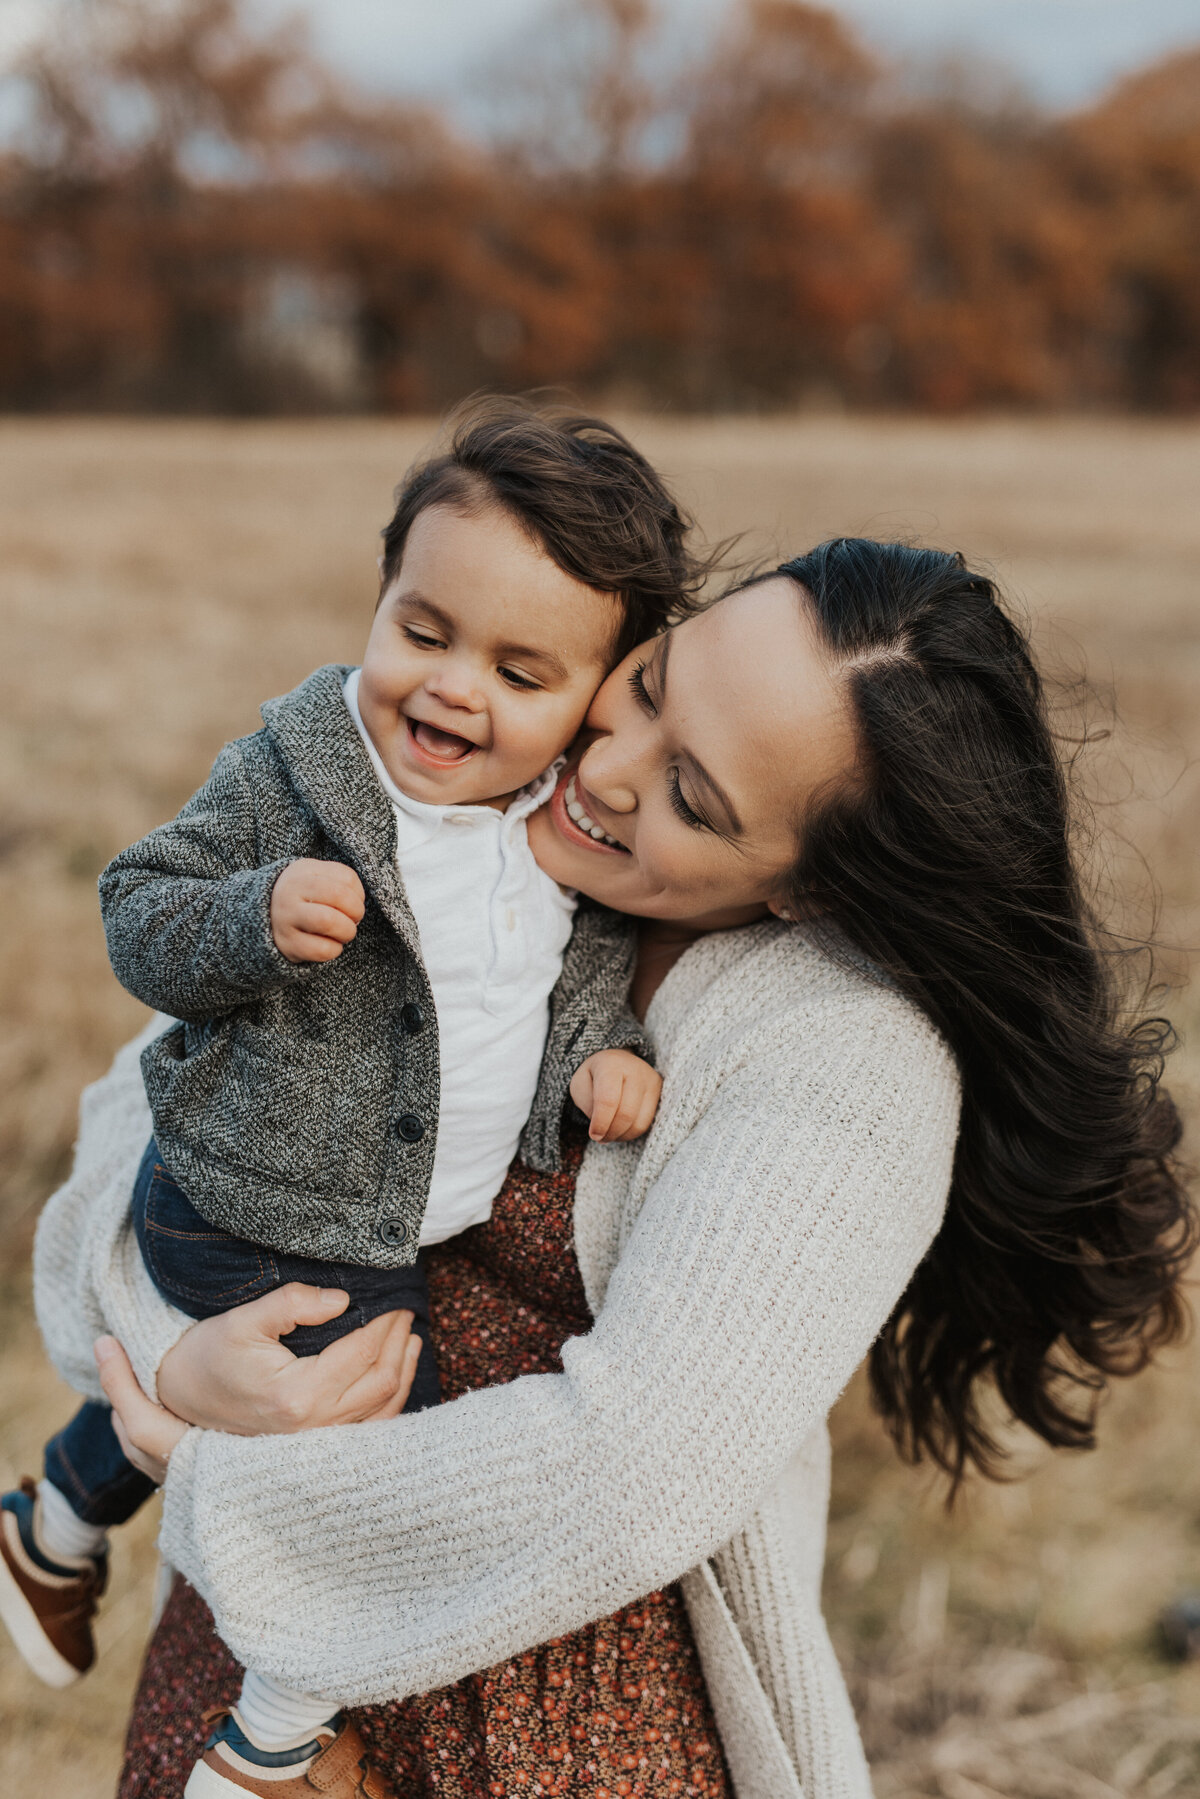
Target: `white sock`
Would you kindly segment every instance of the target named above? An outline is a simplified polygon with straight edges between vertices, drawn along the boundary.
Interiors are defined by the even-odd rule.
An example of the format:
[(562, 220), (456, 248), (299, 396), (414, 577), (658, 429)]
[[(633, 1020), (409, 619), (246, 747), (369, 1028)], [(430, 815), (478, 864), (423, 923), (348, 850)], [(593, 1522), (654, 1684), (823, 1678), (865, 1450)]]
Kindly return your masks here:
[(39, 1548), (50, 1560), (62, 1562), (97, 1556), (105, 1547), (108, 1529), (81, 1521), (62, 1492), (44, 1477), (38, 1484), (38, 1497), (40, 1502), (35, 1531), (35, 1537)]
[(327, 1701), (283, 1688), (268, 1678), (247, 1669), (236, 1709), (255, 1745), (261, 1749), (274, 1750), (292, 1746), (314, 1735), (320, 1726), (330, 1723), (338, 1709)]

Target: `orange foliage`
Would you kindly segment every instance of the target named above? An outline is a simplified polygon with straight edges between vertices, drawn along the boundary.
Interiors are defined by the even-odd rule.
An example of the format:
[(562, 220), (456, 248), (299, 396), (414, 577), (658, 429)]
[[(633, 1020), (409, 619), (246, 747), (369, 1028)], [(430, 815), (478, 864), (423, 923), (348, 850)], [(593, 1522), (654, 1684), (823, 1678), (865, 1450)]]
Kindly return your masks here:
[(947, 410), (982, 404), (1193, 407), (1200, 403), (1200, 51), (1130, 79), (1088, 113), (1060, 120), (953, 99), (907, 100), (834, 14), (796, 0), (745, 0), (703, 59), (672, 84), (642, 54), (656, 31), (652, 0), (573, 0), (559, 18), (577, 32), (574, 62), (528, 69), (519, 114), (490, 148), (467, 143), (431, 112), (345, 92), (293, 31), (254, 34), (232, 0), (92, 0), (86, 33), (47, 39), (24, 69), (30, 128), (0, 167), (0, 403), (9, 406), (264, 410), (351, 406), (428, 409), (476, 386), (557, 383), (698, 408), (790, 405), (811, 395)]

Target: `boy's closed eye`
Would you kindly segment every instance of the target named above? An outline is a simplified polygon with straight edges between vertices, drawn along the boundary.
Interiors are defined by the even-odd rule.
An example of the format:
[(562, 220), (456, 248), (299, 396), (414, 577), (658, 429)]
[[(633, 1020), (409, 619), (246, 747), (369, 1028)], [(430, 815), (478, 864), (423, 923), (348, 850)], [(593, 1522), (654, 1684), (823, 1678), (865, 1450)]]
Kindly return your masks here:
[[(545, 672), (540, 678), (526, 668), (508, 663), (500, 663), (496, 671), (501, 679), (515, 691), (538, 692), (557, 686), (565, 676), (565, 670), (557, 658), (548, 652), (526, 651), (526, 656), (532, 660), (545, 663)], [(431, 653), (446, 652), (450, 646), (445, 637), (429, 627), (409, 621), (402, 624), (401, 629), (405, 638), (417, 648)]]

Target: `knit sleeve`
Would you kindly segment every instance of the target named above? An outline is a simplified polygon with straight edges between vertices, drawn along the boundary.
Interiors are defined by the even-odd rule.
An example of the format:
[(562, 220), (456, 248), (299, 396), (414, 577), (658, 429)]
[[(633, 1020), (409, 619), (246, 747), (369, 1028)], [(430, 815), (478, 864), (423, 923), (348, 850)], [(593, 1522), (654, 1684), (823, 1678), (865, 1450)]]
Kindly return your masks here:
[(899, 1004), (875, 1008), (868, 1022), (819, 1010), (724, 1057), (725, 1075), (644, 1199), (591, 1332), (565, 1345), (563, 1374), (531, 1376), (398, 1421), (250, 1440), (194, 1430), (175, 1451), (165, 1490), (163, 1552), (205, 1594), (234, 1653), (285, 1684), (359, 1704), (434, 1689), (604, 1615), (683, 1574), (733, 1535), (795, 1449), (825, 1415), (892, 1309), (938, 1225), (949, 1181), (957, 1121), (957, 1085), (948, 1054), (925, 1025)]
[(110, 960), (119, 981), (143, 1003), (184, 1020), (203, 1020), (229, 1011), (268, 989), (311, 979), (312, 965), (289, 963), (274, 945), (270, 919), (271, 893), (288, 859), (262, 859), (252, 784), (245, 767), (247, 739), (223, 747), (206, 782), (174, 817), (119, 854), (103, 872), (98, 886)]
[(107, 1332), (117, 1336), (127, 1349), (142, 1388), (155, 1397), (157, 1369), (162, 1359), (193, 1321), (159, 1296), (142, 1262), (130, 1221), (130, 1202), (137, 1169), (152, 1129), (140, 1066), (141, 1052), (171, 1021), (159, 1015), (118, 1053), (109, 1071), (83, 1093), (75, 1156), (69, 1177), (47, 1202), (39, 1221), (34, 1252), (34, 1294), (36, 1315), (49, 1356), (62, 1379), (86, 1397), (102, 1398), (92, 1351), (94, 1338)]

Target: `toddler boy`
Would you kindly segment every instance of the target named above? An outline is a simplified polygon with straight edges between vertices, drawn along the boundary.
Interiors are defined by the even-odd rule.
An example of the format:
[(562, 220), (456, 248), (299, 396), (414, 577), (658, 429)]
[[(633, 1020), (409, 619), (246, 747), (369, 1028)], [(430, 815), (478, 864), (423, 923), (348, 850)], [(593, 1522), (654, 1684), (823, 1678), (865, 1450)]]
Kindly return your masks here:
[[(490, 400), (465, 415), (449, 452), (409, 473), (383, 543), (381, 595), (360, 670), (326, 666), (263, 711), (264, 729), (223, 749), (208, 781), (174, 819), (116, 858), (100, 881), (112, 966), (131, 992), (176, 1020), (142, 1057), (154, 1128), (134, 1189), (133, 1223), (147, 1268), (164, 1297), (196, 1319), (229, 1309), (291, 1280), (348, 1292), (348, 1308), (326, 1325), (299, 1327), (284, 1341), (305, 1356), (388, 1310), (410, 1308), (422, 1345), (408, 1411), (438, 1403), (421, 1250), (487, 1218), (518, 1144), (534, 1166), (554, 1166), (568, 1088), (588, 1113), (593, 1140), (633, 1139), (650, 1128), (661, 1084), (627, 1005), (629, 953), (596, 910), (580, 909), (532, 860), (524, 821), (548, 796), (597, 686), (628, 647), (659, 630), (685, 581), (684, 520), (644, 460), (607, 425)], [(0, 1501), (0, 1611), (32, 1668), (62, 1686), (92, 1665), (91, 1617), (105, 1578), (105, 1532), (142, 1504), (152, 1488), (121, 1454), (106, 1407), (89, 1401), (47, 1448), (46, 1475)], [(239, 1706), (217, 1727), (187, 1794), (306, 1790), (319, 1764), (344, 1761), (350, 1726), (321, 1702), (248, 1673)]]

